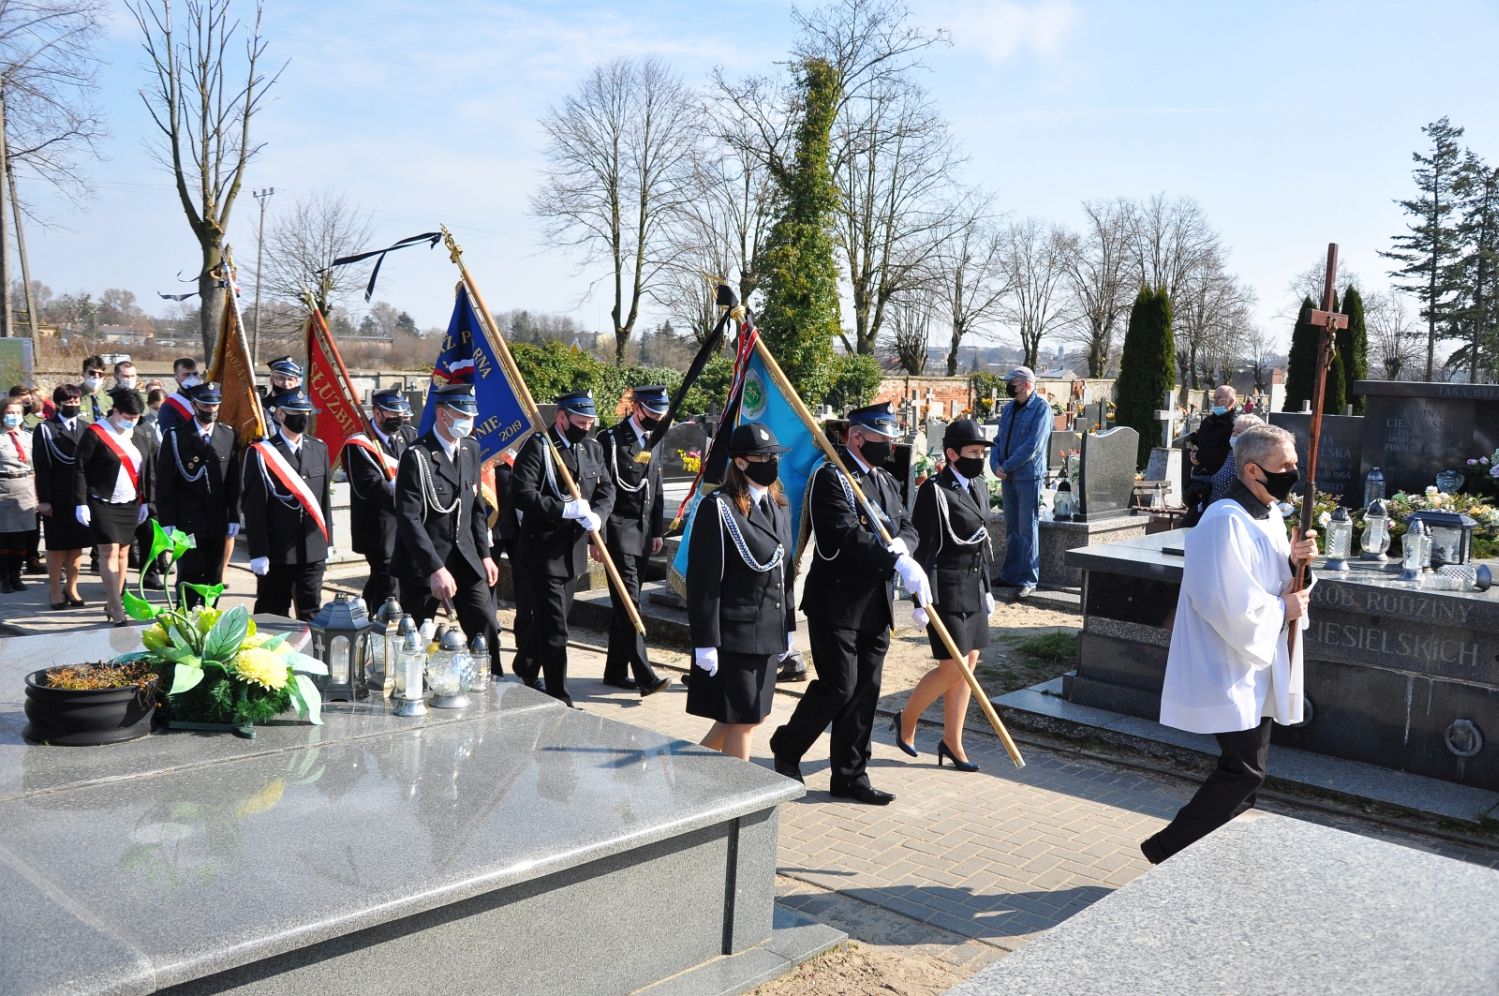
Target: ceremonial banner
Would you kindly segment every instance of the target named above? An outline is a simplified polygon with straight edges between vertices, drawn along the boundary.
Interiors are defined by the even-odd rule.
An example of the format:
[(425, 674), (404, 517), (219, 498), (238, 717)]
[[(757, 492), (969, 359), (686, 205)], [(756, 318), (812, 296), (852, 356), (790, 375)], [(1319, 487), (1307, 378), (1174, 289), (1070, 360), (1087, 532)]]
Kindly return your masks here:
[(337, 464), (344, 446), (353, 437), (367, 431), (366, 415), (355, 393), (331, 332), (318, 308), (313, 308), (308, 317), (306, 335), (308, 361), (306, 391), (318, 412), (314, 426), (315, 435), (328, 447), (330, 462)]
[(231, 284), (227, 289), (222, 323), (206, 379), (220, 383), (222, 396), (219, 421), (233, 428), (242, 443), (248, 444), (267, 435), (265, 416), (261, 407), (251, 355), (240, 316), (236, 291)]
[[(507, 448), (519, 444), (531, 430), (529, 418), (516, 388), (495, 355), (491, 337), (485, 335), (483, 323), (465, 287), (459, 285), (449, 327), (433, 369), (432, 386), (468, 382), (474, 385), (479, 414), (475, 421), (473, 437), (479, 444), (481, 463), (491, 460)], [(428, 401), (423, 407), (419, 431), (425, 433), (432, 429), (436, 415), (429, 388)]]

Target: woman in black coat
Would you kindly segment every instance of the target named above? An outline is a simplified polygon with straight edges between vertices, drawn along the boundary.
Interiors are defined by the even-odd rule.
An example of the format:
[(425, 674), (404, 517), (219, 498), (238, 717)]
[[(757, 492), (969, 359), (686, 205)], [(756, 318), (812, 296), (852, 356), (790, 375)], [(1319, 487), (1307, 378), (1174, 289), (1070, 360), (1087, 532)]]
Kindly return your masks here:
[[(923, 483), (917, 494), (912, 516), (920, 539), (915, 556), (931, 580), (934, 598), (930, 611), (938, 614), (971, 669), (977, 665), (980, 650), (989, 644), (989, 617), (995, 605), (990, 589), (989, 508), (983, 474), (990, 441), (981, 436), (977, 424), (964, 418), (949, 425), (942, 440), (947, 462), (943, 472)], [(919, 681), (898, 718), (898, 746), (908, 755), (917, 756), (913, 741), (918, 718), (938, 697), (944, 698), (944, 733), (938, 749), (938, 764), (949, 758), (958, 771), (977, 771), (977, 766), (969, 763), (961, 741), (971, 693), (959, 667), (929, 624), (924, 611), (918, 607), (915, 612), (918, 624), (927, 625), (933, 655), (940, 663)]]
[(47, 556), (50, 607), (55, 610), (86, 605), (77, 589), (83, 548), (93, 546), (92, 529), (79, 523), (74, 514), (75, 494), (74, 468), (77, 447), (88, 425), (81, 418), (81, 390), (74, 384), (60, 384), (53, 390), (54, 414), (39, 424), (33, 434), (38, 509), (42, 516)]
[(109, 394), (114, 406), (107, 416), (91, 424), (79, 439), (74, 466), (74, 517), (79, 524), (89, 527), (99, 550), (99, 567), (106, 598), (105, 614), (119, 627), (127, 623), (120, 596), (127, 578), (130, 547), (137, 526), (148, 516), (151, 497), (152, 462), (135, 441), (135, 430), (146, 405), (141, 395), (131, 388), (117, 388)]
[(794, 548), (787, 501), (777, 480), (779, 454), (785, 451), (768, 428), (755, 422), (737, 426), (730, 439), (730, 460), (724, 485), (699, 503), (689, 538), (687, 605), (694, 660), (686, 711), (715, 721), (701, 745), (748, 761), (753, 730), (768, 716), (772, 705), (777, 663), (786, 656), (794, 628), (793, 579)]

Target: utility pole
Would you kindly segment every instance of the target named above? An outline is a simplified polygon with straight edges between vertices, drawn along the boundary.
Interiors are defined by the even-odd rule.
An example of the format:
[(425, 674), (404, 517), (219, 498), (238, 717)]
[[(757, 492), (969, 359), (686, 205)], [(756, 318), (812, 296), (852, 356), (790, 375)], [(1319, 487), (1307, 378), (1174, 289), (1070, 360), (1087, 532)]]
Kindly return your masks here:
[[(11, 311), (10, 276), (8, 264), (8, 249), (6, 235), (7, 222), (6, 199), (0, 195), (0, 337), (8, 338), (13, 335)], [(5, 99), (3, 81), (0, 81), (0, 190), (9, 176), (8, 147), (5, 123)]]
[(263, 281), (263, 254), (265, 213), (268, 200), (275, 192), (275, 188), (264, 188), (252, 192), (259, 206), (259, 225), (257, 243), (257, 253), (255, 294), (253, 306), (253, 322), (251, 352), (251, 363), (258, 366), (258, 350), (260, 327), (260, 312), (261, 288)]

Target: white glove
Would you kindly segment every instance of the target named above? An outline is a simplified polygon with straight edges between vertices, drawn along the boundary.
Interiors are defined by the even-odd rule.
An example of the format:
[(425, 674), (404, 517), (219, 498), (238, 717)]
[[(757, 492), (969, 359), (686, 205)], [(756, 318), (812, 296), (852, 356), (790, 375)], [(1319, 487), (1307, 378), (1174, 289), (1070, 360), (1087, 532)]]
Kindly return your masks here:
[(227, 537), (232, 539), (236, 537), (239, 532), (241, 527), (240, 523), (232, 522), (227, 525)]
[(992, 593), (986, 592), (984, 595), (986, 610), (986, 615), (992, 615), (996, 607), (996, 603)]
[(257, 576), (263, 576), (267, 574), (269, 569), (269, 562), (268, 557), (257, 557), (250, 560), (249, 565), (251, 572)]
[(895, 570), (907, 592), (911, 594), (919, 606), (923, 607), (931, 603), (930, 584), (925, 572), (915, 560), (908, 554), (898, 558), (895, 566)]
[(564, 505), (562, 514), (564, 519), (581, 520), (591, 512), (589, 504), (586, 500), (580, 498), (568, 500)]
[(900, 557), (909, 555), (910, 551), (906, 543), (900, 537), (894, 537), (887, 548), (888, 551)]
[(78, 523), (84, 526), (91, 526), (91, 509), (86, 505), (75, 506), (75, 518)]
[(718, 657), (716, 648), (694, 648), (694, 659), (697, 666), (711, 676), (716, 675), (718, 668)]
[(137, 525), (143, 523), (149, 516), (149, 507), (146, 505), (141, 505), (138, 510)]
[(586, 531), (591, 532), (597, 531), (601, 528), (602, 522), (598, 515), (590, 510), (583, 516), (578, 519), (579, 523)]
[(785, 652), (780, 655), (777, 662), (783, 662), (795, 651), (794, 640), (794, 632), (788, 632)]
[(916, 626), (923, 628), (927, 627), (930, 621), (927, 613), (920, 605), (913, 606), (912, 615), (913, 620)]

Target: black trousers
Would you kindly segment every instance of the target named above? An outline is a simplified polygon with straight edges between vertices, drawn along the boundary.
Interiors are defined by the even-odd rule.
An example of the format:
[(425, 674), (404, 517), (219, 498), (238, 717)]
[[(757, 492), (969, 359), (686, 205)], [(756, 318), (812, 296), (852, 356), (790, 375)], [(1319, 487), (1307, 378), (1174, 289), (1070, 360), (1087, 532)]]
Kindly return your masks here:
[[(604, 679), (615, 681), (623, 679), (629, 674), (642, 686), (654, 685), (658, 679), (648, 660), (644, 636), (636, 630), (619, 594), (611, 588), (612, 607), (607, 655), (603, 675)], [(631, 554), (609, 542), (608, 549), (622, 579), (630, 600), (638, 606), (639, 602), (641, 572), (647, 559), (637, 554)]]
[(308, 622), (315, 616), (321, 605), (321, 591), (325, 560), (302, 564), (271, 564), (266, 574), (257, 578), (254, 613), (268, 613), (286, 616), (294, 614), (289, 611), (295, 601), (295, 618)]
[[(570, 705), (572, 701), (566, 690), (568, 618), (573, 600), (576, 579), (544, 576), (523, 570), (516, 575), (523, 578), (531, 611), (531, 620), (516, 656), (516, 674), (529, 685), (535, 685), (538, 674), (544, 679), (546, 693)], [(519, 602), (521, 585), (517, 584), (517, 598)]]
[(221, 583), (223, 572), (223, 555), (226, 530), (210, 529), (204, 531), (208, 535), (198, 538), (202, 543), (202, 547), (195, 547), (186, 551), (176, 564), (177, 572), (178, 597), (184, 605), (190, 607), (201, 604), (203, 600), (198, 594), (184, 587), (188, 583), (211, 585)]
[[(458, 588), (452, 600), (458, 616), (458, 624), (469, 642), (476, 635), (484, 635), (490, 660), (491, 674), (499, 675), (503, 673), (500, 657), (498, 628), (490, 590), (485, 577), (476, 574), (460, 556), (449, 567)], [(403, 608), (419, 621), (434, 618), (439, 601), (433, 596), (428, 581), (402, 577), (399, 581), (399, 600)]]
[(396, 579), (391, 575), (389, 557), (383, 554), (366, 553), (364, 556), (369, 568), (369, 575), (362, 592), (362, 596), (368, 613), (371, 617), (378, 611), (386, 599), (395, 594), (401, 603), (405, 607), (404, 595), (398, 592), (399, 585)]
[(870, 741), (880, 689), (883, 666), (889, 643), (889, 629), (867, 633), (808, 620), (809, 643), (817, 678), (812, 681), (788, 722), (773, 734), (769, 744), (776, 757), (798, 761), (831, 723), (831, 787), (842, 790), (867, 780), (866, 768), (871, 754)]
[(1272, 721), (1267, 717), (1258, 725), (1247, 730), (1216, 734), (1221, 753), (1217, 768), (1167, 826), (1142, 844), (1142, 851), (1154, 864), (1163, 861), (1225, 824), (1235, 816), (1253, 806), (1256, 794), (1266, 778)]
[[(525, 680), (527, 675), (533, 674), (534, 668), (528, 641), (532, 621), (531, 582), (517, 559), (514, 541), (508, 541), (503, 546), (511, 571), (511, 584), (515, 607), (513, 626), (516, 649), (512, 665), (513, 673)], [(533, 684), (538, 682), (528, 681)]]

